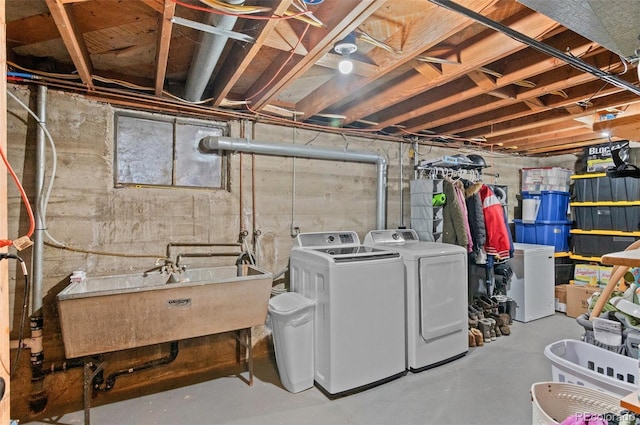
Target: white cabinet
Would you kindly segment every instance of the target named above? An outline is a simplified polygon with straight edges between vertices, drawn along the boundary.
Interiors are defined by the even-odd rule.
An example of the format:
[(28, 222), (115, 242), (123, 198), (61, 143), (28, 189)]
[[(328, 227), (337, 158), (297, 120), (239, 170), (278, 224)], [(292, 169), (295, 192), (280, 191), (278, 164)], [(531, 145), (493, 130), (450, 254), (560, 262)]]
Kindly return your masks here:
[(526, 322), (555, 314), (555, 306), (554, 246), (532, 244), (514, 243), (514, 257), (510, 260), (513, 273), (512, 279), (507, 289), (507, 296), (513, 299), (516, 304), (515, 321)]

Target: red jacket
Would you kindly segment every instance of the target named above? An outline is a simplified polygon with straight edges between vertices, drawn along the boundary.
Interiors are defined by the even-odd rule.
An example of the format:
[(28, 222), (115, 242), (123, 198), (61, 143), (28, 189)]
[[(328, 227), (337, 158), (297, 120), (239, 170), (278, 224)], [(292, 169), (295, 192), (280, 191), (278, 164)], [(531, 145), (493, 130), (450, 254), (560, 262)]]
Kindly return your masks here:
[(501, 259), (510, 258), (510, 240), (507, 226), (505, 222), (503, 208), (498, 198), (488, 186), (483, 184), (479, 192), (482, 202), (486, 232), (485, 252), (489, 255), (493, 255)]

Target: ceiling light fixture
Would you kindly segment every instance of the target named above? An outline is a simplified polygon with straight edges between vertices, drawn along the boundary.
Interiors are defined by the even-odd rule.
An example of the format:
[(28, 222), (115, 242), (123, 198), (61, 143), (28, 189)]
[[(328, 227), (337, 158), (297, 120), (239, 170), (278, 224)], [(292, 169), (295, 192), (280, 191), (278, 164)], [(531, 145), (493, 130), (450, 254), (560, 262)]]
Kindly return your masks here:
[(350, 58), (351, 54), (357, 51), (357, 46), (355, 43), (356, 39), (356, 35), (354, 33), (350, 33), (343, 39), (338, 42), (334, 45), (334, 51), (343, 56), (338, 65), (339, 71), (344, 74), (348, 74), (352, 72), (353, 68), (353, 64)]

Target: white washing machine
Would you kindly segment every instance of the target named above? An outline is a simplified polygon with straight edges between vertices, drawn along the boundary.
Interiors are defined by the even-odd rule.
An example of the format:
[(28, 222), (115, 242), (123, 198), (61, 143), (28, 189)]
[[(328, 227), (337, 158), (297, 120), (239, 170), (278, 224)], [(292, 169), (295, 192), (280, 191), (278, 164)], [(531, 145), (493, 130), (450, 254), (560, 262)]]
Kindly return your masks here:
[(362, 246), (356, 232), (334, 232), (304, 233), (298, 235), (290, 254), (290, 268), (291, 290), (315, 301), (314, 334), (315, 383), (329, 398), (350, 394), (392, 380), (405, 374), (404, 277), (404, 264), (398, 253)]
[(468, 352), (468, 323), (467, 300), (468, 296), (467, 267), (467, 253), (465, 249), (456, 245), (434, 242), (420, 241), (416, 232), (410, 228), (397, 230), (376, 230), (370, 232), (365, 236), (364, 245), (396, 252), (402, 256), (406, 269), (406, 323), (407, 369), (417, 372), (460, 358)]

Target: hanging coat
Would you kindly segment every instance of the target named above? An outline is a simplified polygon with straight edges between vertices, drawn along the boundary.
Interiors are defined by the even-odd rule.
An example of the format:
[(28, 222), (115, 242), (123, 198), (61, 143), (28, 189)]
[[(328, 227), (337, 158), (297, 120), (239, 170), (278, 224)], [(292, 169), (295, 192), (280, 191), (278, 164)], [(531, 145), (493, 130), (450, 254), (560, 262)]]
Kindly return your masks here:
[(510, 253), (511, 247), (510, 236), (504, 220), (504, 210), (499, 200), (492, 190), (488, 186), (483, 184), (479, 192), (482, 202), (482, 206), (486, 230), (486, 235), (485, 250), (487, 254), (495, 256), (499, 259), (503, 259), (510, 258)]
[(469, 181), (464, 181), (465, 193), (467, 208), (469, 225), (471, 232), (473, 244), (473, 250), (471, 257), (476, 264), (484, 264), (486, 261), (486, 253), (484, 253), (484, 247), (486, 240), (486, 231), (482, 203), (479, 193), (482, 184)]
[(447, 179), (443, 180), (443, 191), (446, 196), (446, 203), (443, 208), (443, 231), (442, 242), (461, 246), (466, 249), (469, 243), (465, 227), (467, 219), (457, 200), (457, 194), (453, 182)]
[(458, 203), (462, 211), (465, 232), (467, 236), (467, 250), (470, 254), (473, 250), (473, 242), (471, 234), (471, 230), (469, 224), (468, 214), (463, 183), (459, 180), (455, 180), (453, 183), (454, 189), (456, 193)]

